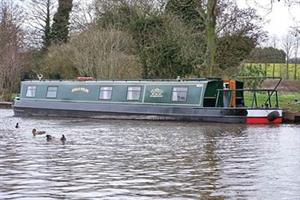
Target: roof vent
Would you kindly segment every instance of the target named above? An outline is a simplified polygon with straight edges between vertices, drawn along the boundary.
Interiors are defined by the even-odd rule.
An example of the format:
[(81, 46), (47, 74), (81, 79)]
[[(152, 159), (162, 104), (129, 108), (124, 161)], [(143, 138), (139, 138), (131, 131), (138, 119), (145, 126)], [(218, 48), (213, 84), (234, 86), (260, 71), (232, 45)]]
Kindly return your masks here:
[(39, 79), (40, 82), (42, 80), (43, 76), (42, 74), (37, 74), (37, 78)]

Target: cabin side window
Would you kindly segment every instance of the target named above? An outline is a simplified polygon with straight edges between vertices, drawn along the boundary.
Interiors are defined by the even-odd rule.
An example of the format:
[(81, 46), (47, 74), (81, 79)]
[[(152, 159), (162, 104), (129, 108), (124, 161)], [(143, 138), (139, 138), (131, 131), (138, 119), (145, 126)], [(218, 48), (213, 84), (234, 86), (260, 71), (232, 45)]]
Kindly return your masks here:
[(102, 100), (110, 100), (112, 96), (112, 87), (102, 87), (100, 88), (100, 92), (99, 99)]
[(36, 86), (28, 86), (27, 89), (26, 93), (26, 97), (35, 97), (36, 95)]
[(46, 97), (49, 98), (56, 98), (57, 97), (57, 93), (58, 87), (56, 86), (49, 86), (47, 90), (47, 94)]
[(175, 102), (185, 102), (187, 100), (187, 96), (188, 88), (186, 87), (173, 87), (172, 94), (172, 101)]
[(140, 99), (141, 87), (139, 86), (131, 86), (133, 87), (128, 87), (127, 96), (127, 100), (136, 101)]

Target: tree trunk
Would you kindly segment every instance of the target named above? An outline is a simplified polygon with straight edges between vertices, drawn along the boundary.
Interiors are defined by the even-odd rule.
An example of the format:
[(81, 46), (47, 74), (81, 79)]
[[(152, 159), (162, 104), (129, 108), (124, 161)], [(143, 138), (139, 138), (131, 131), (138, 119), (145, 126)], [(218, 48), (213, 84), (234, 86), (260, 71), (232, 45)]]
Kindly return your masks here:
[(264, 72), (266, 78), (267, 76), (267, 63), (265, 63), (265, 70), (264, 68), (265, 74)]
[(206, 53), (207, 59), (206, 64), (208, 68), (209, 72), (209, 76), (213, 76), (213, 71), (215, 67), (215, 60), (217, 47), (216, 40), (216, 12), (217, 0), (208, 0), (207, 3), (207, 8), (206, 27), (207, 46)]
[(294, 69), (295, 67), (294, 72), (294, 80), (298, 79), (297, 78), (297, 64), (298, 58), (297, 60), (298, 54), (298, 38), (296, 38), (296, 42), (295, 57), (295, 62)]
[(289, 58), (287, 58), (286, 67), (286, 79), (289, 79)]
[(51, 42), (51, 12), (50, 14), (51, 1), (49, 0), (47, 2), (46, 14), (45, 25), (44, 32), (43, 45), (43, 49), (45, 50), (50, 46)]
[(297, 65), (296, 63), (295, 70), (294, 78), (296, 81), (298, 77), (297, 74)]

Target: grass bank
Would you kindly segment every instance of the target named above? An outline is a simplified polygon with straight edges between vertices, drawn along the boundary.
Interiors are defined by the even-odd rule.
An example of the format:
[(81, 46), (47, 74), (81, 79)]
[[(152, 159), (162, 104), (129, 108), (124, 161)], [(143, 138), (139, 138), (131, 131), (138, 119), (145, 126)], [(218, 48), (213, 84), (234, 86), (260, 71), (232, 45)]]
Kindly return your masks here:
[[(298, 92), (278, 92), (278, 97), (279, 107), (284, 108), (282, 109), (287, 109), (294, 112), (300, 112), (300, 93)], [(264, 105), (267, 99), (267, 95), (264, 93), (257, 93), (257, 105), (260, 106)], [(253, 93), (247, 93), (249, 92), (245, 93), (245, 104), (250, 107), (252, 105), (253, 97)], [(275, 104), (275, 97), (274, 95), (271, 99), (272, 105), (273, 107)]]

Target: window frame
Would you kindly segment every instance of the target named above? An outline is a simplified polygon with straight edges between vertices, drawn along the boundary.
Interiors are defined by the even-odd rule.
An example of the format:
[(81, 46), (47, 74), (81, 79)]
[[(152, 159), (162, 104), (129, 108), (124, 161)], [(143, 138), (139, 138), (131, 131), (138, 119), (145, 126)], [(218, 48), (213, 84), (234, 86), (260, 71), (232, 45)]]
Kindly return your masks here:
[[(141, 98), (142, 86), (128, 86), (127, 89), (126, 100), (129, 101), (140, 101)], [(138, 98), (130, 99), (129, 98), (129, 92), (131, 92), (131, 96), (133, 97), (134, 92), (139, 92), (138, 94)], [(132, 88), (139, 88), (139, 90), (135, 89), (129, 90)]]
[[(173, 86), (172, 89), (172, 93), (171, 98), (172, 102), (180, 102), (182, 103), (187, 102), (189, 87), (187, 86)], [(185, 98), (184, 100), (180, 100), (180, 98), (178, 98), (178, 93), (185, 93)], [(180, 91), (180, 90), (178, 91), (174, 91), (174, 90), (179, 88), (183, 88), (187, 90), (185, 91)], [(177, 93), (177, 100), (174, 100), (174, 94)]]
[[(102, 101), (110, 101), (112, 98), (113, 91), (113, 87), (111, 86), (100, 86), (98, 99)], [(109, 98), (101, 98), (102, 91), (103, 92), (108, 92), (106, 91), (110, 91), (110, 95)], [(101, 89), (103, 88), (111, 88), (109, 89)]]
[[(36, 97), (36, 93), (37, 87), (36, 85), (28, 85), (26, 88), (26, 95), (24, 95), (28, 98), (35, 98)], [(30, 90), (31, 91), (33, 95), (27, 95), (29, 94), (28, 91)], [(33, 91), (32, 87), (33, 88), (35, 89)], [(30, 87), (31, 89), (29, 89)]]
[[(58, 86), (49, 86), (47, 87), (46, 98), (52, 99), (56, 99), (57, 97), (58, 90)], [(54, 96), (48, 96), (49, 90), (49, 88), (56, 88), (55, 98)], [(52, 90), (51, 92), (53, 92)]]

